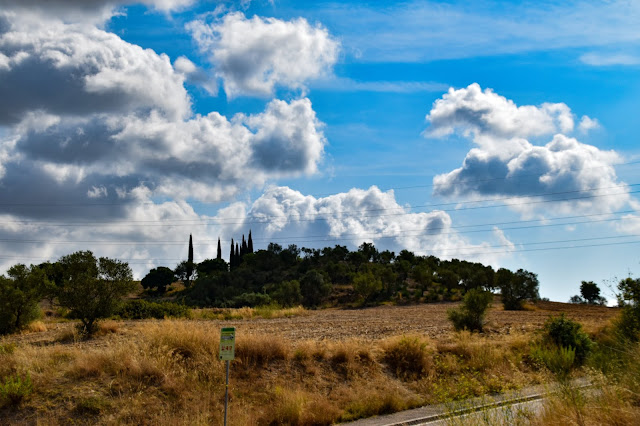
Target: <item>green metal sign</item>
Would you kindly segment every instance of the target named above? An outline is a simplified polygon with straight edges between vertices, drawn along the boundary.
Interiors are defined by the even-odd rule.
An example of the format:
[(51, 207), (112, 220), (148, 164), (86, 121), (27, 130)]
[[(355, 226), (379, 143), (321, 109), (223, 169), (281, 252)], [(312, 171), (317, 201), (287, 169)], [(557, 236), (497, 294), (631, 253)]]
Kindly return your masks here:
[(226, 361), (234, 360), (235, 356), (235, 327), (229, 327), (227, 328), (222, 328), (221, 331), (220, 346), (219, 359)]

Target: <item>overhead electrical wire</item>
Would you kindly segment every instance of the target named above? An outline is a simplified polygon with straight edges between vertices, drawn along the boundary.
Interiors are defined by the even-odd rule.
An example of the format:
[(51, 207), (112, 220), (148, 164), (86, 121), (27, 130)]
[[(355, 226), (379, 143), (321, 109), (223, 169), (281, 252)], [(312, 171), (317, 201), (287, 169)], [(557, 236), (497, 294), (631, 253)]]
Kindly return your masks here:
[[(268, 223), (270, 219), (282, 219), (284, 216), (260, 216), (253, 219), (233, 222), (218, 218), (197, 219), (189, 219), (122, 221), (104, 221), (60, 222), (43, 222), (24, 220), (10, 220), (0, 221), (1, 224), (20, 224), (50, 226), (93, 226), (102, 224), (108, 226), (117, 226), (130, 224), (138, 226), (166, 226), (170, 224), (174, 226), (188, 226), (214, 224), (225, 225), (242, 224), (246, 225)], [(448, 209), (440, 209), (437, 211), (450, 212), (505, 207), (509, 207), (590, 199), (613, 196), (640, 193), (638, 190), (615, 193), (586, 195), (577, 197), (557, 199), (532, 201), (495, 205), (463, 207)], [(362, 215), (363, 212), (374, 211), (404, 210), (404, 207), (395, 207), (391, 208), (366, 209), (350, 212), (313, 213), (296, 218), (295, 222), (303, 222), (319, 220), (328, 220), (333, 217), (343, 218), (348, 217), (378, 217), (410, 215), (423, 212), (407, 212), (370, 215)], [(456, 205), (521, 199), (571, 193), (588, 192), (602, 190), (599, 188), (590, 189), (553, 193), (546, 193), (526, 196), (508, 197), (497, 199), (481, 200), (449, 203), (445, 205)], [(428, 204), (411, 207), (411, 209), (439, 206), (444, 204)], [(640, 186), (640, 184), (623, 185), (625, 186)]]

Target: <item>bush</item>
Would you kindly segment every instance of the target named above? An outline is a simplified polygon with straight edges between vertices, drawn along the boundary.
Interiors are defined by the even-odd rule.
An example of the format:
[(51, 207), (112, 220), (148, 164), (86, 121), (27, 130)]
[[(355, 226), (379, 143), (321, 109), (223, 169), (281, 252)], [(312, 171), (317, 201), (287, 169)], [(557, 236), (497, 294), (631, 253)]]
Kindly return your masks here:
[(532, 350), (532, 358), (546, 367), (550, 371), (557, 376), (563, 378), (567, 376), (575, 365), (576, 361), (576, 352), (574, 348), (570, 347), (557, 347), (547, 348), (538, 346)]
[(582, 330), (582, 326), (577, 322), (567, 318), (563, 314), (559, 317), (551, 317), (545, 324), (544, 331), (547, 342), (561, 348), (571, 348), (575, 353), (575, 363), (581, 366), (592, 350), (594, 345), (586, 333)]
[(154, 302), (139, 299), (127, 301), (117, 308), (114, 315), (124, 319), (145, 319), (149, 318), (162, 319), (166, 317), (181, 318), (190, 317), (190, 309), (183, 305), (169, 302)]
[(453, 323), (454, 329), (458, 331), (466, 329), (470, 331), (482, 331), (486, 312), (492, 299), (492, 293), (476, 289), (471, 289), (465, 294), (462, 305), (457, 309), (450, 309), (447, 313), (449, 320)]
[(620, 281), (618, 285), (620, 292), (617, 296), (618, 300), (618, 304), (622, 307), (622, 313), (616, 325), (618, 330), (624, 338), (628, 339), (635, 342), (639, 340), (637, 335), (640, 331), (640, 279), (633, 279), (629, 277)]
[(0, 383), (0, 407), (17, 405), (25, 398), (32, 393), (33, 389), (31, 378), (28, 373), (23, 377), (17, 374), (14, 376), (10, 376), (5, 379), (4, 383)]
[(253, 307), (257, 306), (268, 305), (271, 303), (271, 299), (269, 295), (261, 293), (244, 293), (232, 299), (231, 304), (232, 306), (237, 308), (246, 307)]

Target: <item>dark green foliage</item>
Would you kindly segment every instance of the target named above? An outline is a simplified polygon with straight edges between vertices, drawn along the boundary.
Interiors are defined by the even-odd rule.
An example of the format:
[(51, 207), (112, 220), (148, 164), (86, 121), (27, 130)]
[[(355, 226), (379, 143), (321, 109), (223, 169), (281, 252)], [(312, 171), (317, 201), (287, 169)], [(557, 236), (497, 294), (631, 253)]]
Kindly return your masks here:
[(27, 267), (22, 264), (16, 264), (8, 270), (8, 278), (4, 276), (0, 276), (0, 334), (5, 334), (14, 332), (24, 328), (31, 322), (36, 319), (40, 314), (38, 303), (45, 295), (49, 284), (44, 270), (35, 266)]
[(161, 266), (151, 270), (141, 281), (142, 287), (146, 289), (154, 289), (157, 293), (162, 293), (166, 292), (166, 287), (172, 284), (174, 280), (174, 273), (171, 269), (166, 267)]
[(177, 318), (186, 318), (190, 316), (190, 310), (186, 306), (175, 303), (167, 302), (152, 302), (145, 300), (136, 299), (134, 300), (129, 300), (121, 304), (114, 312), (114, 316), (124, 319), (144, 319), (149, 318), (162, 319), (166, 317)]
[(190, 265), (188, 261), (182, 261), (175, 267), (174, 272), (174, 278), (182, 282), (187, 288), (190, 287), (195, 277), (194, 274), (195, 271), (193, 265)]
[(186, 274), (185, 275), (186, 279), (183, 281), (186, 287), (190, 287), (191, 283), (191, 280), (193, 276), (194, 268), (194, 260), (193, 247), (192, 237), (191, 233), (189, 239), (188, 254), (188, 258), (187, 262), (185, 266), (185, 270)]
[(97, 330), (97, 320), (111, 316), (126, 295), (135, 289), (131, 270), (127, 264), (119, 261), (101, 257), (97, 260), (91, 251), (80, 251), (61, 258), (59, 262), (63, 270), (62, 285), (58, 292), (58, 300), (60, 305), (70, 310), (71, 315), (81, 320), (81, 332), (90, 335)]
[(252, 234), (250, 229), (248, 237), (248, 253), (253, 253), (254, 251), (253, 243), (252, 238)]
[[(180, 296), (184, 302), (192, 306), (232, 307), (241, 302), (251, 306), (263, 302), (245, 298), (244, 294), (266, 294), (274, 301), (285, 306), (299, 304), (301, 295), (303, 305), (310, 307), (325, 305), (354, 305), (358, 303), (369, 305), (392, 301), (403, 303), (450, 300), (460, 300), (466, 291), (473, 288), (490, 289), (493, 285), (495, 273), (491, 267), (456, 259), (443, 261), (433, 256), (418, 256), (404, 249), (398, 256), (388, 251), (379, 252), (371, 243), (364, 243), (354, 253), (344, 246), (326, 247), (322, 249), (300, 248), (293, 244), (283, 248), (280, 244), (270, 243), (266, 250), (259, 250), (251, 253), (250, 238), (245, 240), (246, 249), (233, 240), (230, 246), (230, 262), (228, 270), (226, 263), (216, 259), (205, 260), (197, 266), (197, 276), (192, 287), (185, 290)], [(294, 281), (299, 282), (299, 289), (295, 286)]]
[(269, 305), (271, 303), (271, 299), (269, 295), (261, 293), (243, 293), (233, 299), (231, 305), (236, 308), (247, 307), (252, 307)]
[(582, 297), (588, 304), (603, 305), (606, 303), (606, 299), (600, 295), (600, 288), (594, 282), (590, 281), (582, 281), (580, 289)]
[(274, 284), (270, 286), (268, 291), (271, 298), (281, 306), (285, 307), (298, 306), (302, 301), (302, 297), (300, 283), (296, 280), (289, 281), (284, 281), (278, 284)]
[(353, 279), (353, 287), (355, 291), (359, 294), (365, 304), (370, 299), (376, 294), (383, 289), (383, 285), (382, 281), (379, 276), (374, 275), (371, 271), (364, 271), (356, 274)]
[(197, 265), (196, 269), (199, 276), (209, 275), (213, 275), (219, 273), (228, 271), (228, 265), (224, 260), (220, 259), (206, 259)]
[(621, 316), (616, 324), (617, 328), (624, 338), (628, 339), (635, 342), (639, 340), (640, 324), (640, 279), (633, 279), (629, 277), (620, 281), (618, 285), (619, 295), (617, 293), (618, 303), (622, 308)]
[(447, 313), (449, 320), (453, 323), (454, 329), (458, 331), (462, 330), (477, 331), (481, 332), (483, 328), (486, 312), (494, 296), (489, 292), (474, 288), (468, 291), (464, 297), (462, 306), (456, 309), (450, 309)]
[(300, 283), (304, 306), (315, 307), (321, 305), (327, 298), (331, 292), (332, 285), (321, 272), (317, 270), (309, 270), (303, 277)]
[(575, 364), (582, 365), (593, 348), (593, 343), (589, 337), (582, 329), (581, 324), (566, 317), (563, 313), (560, 317), (551, 317), (545, 324), (544, 329), (544, 337), (546, 341), (558, 347), (567, 348), (571, 348), (575, 353)]
[(539, 282), (536, 274), (520, 269), (515, 273), (502, 268), (496, 274), (496, 287), (500, 289), (505, 310), (520, 310), (524, 309), (524, 302), (529, 300), (534, 301), (539, 299)]
[(221, 260), (222, 260), (222, 255), (221, 242), (219, 237), (218, 239), (217, 250), (217, 254), (216, 259)]

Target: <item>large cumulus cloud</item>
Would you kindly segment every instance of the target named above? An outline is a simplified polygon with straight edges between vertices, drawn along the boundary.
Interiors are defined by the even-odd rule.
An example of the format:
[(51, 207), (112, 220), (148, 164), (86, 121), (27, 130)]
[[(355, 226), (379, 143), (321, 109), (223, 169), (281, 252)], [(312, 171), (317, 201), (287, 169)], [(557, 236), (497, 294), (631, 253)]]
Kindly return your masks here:
[[(451, 218), (445, 211), (437, 211), (412, 213), (410, 207), (397, 204), (393, 190), (384, 192), (372, 185), (368, 190), (355, 188), (347, 192), (319, 198), (304, 194), (287, 187), (270, 187), (251, 206), (244, 221), (254, 229), (254, 238), (258, 237), (258, 241), (267, 241), (273, 239), (296, 243), (300, 246), (319, 247), (341, 243), (355, 249), (363, 242), (373, 242), (380, 250), (387, 249), (398, 252), (404, 249), (423, 255), (432, 254), (443, 258), (464, 257), (495, 263), (498, 257), (487, 253), (488, 243), (474, 244), (455, 231)], [(489, 240), (493, 239), (502, 244), (507, 240), (499, 230), (495, 230)], [(514, 246), (509, 242), (507, 252)]]
[[(466, 197), (474, 199), (497, 195), (518, 197), (507, 202), (515, 209), (528, 214), (536, 212), (612, 212), (629, 201), (628, 188), (618, 179), (613, 165), (622, 159), (613, 151), (603, 151), (594, 146), (580, 142), (572, 136), (575, 118), (568, 106), (562, 103), (519, 106), (489, 89), (483, 90), (475, 83), (465, 88), (457, 90), (452, 89), (434, 104), (427, 118), (430, 125), (425, 134), (430, 137), (443, 137), (456, 132), (473, 141), (476, 146), (469, 151), (461, 167), (434, 177), (434, 194), (447, 197)], [(595, 121), (586, 116), (582, 118), (580, 130), (587, 131)], [(536, 145), (536, 140), (545, 139), (549, 142)]]
[[(305, 98), (288, 101), (272, 100), (262, 113), (226, 117), (216, 112), (201, 115), (192, 113), (189, 95), (184, 86), (185, 74), (175, 70), (168, 56), (125, 42), (116, 35), (87, 24), (70, 24), (54, 19), (46, 21), (5, 11), (0, 40), (0, 202), (0, 212), (39, 217), (80, 217), (88, 212), (83, 208), (29, 209), (34, 200), (62, 206), (100, 201), (123, 205), (131, 200), (130, 193), (138, 188), (145, 188), (157, 196), (217, 202), (271, 179), (315, 172), (326, 142), (310, 101)], [(100, 210), (104, 216), (122, 217), (127, 209), (115, 207)]]
[(303, 88), (306, 81), (326, 75), (337, 60), (339, 43), (331, 37), (326, 29), (320, 26), (312, 26), (303, 18), (287, 21), (271, 18), (255, 17), (248, 19), (240, 12), (227, 14), (219, 20), (209, 24), (202, 20), (192, 22), (187, 26), (202, 51), (214, 66), (216, 76), (222, 79), (227, 97), (245, 95), (270, 96), (278, 85), (294, 89)]

